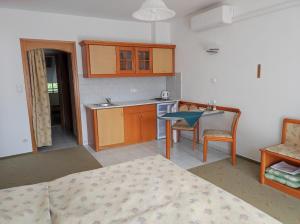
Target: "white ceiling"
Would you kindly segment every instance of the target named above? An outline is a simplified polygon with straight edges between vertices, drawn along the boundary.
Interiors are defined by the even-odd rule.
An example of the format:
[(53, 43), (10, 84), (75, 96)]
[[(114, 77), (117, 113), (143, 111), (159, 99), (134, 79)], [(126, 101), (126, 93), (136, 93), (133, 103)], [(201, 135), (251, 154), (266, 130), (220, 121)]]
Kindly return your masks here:
[[(105, 18), (127, 20), (132, 20), (131, 14), (140, 7), (144, 0), (0, 0), (0, 8), (10, 8), (36, 11), (57, 13), (74, 15)], [(168, 7), (176, 11), (177, 17), (181, 17), (189, 14), (203, 8), (208, 7), (211, 5), (222, 2), (222, 0), (164, 0)]]

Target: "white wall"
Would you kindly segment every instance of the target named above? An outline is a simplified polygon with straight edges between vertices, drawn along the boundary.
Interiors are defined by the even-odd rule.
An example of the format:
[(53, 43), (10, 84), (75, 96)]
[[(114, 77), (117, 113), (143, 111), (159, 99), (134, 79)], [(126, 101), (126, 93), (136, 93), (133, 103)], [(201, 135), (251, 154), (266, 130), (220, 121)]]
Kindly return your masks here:
[[(279, 143), (282, 118), (287, 117), (293, 117), (300, 118), (300, 96), (299, 92), (300, 74), (300, 7), (296, 7), (243, 21), (224, 27), (200, 33), (193, 32), (189, 29), (187, 19), (172, 21), (172, 42), (177, 44), (176, 65), (177, 72), (182, 72), (182, 83), (183, 99), (206, 103), (210, 100), (215, 99), (219, 105), (238, 107), (243, 111), (238, 131), (238, 154), (245, 156), (252, 159), (259, 160), (259, 149), (265, 146)], [(218, 55), (208, 55), (203, 50), (203, 46), (208, 42), (218, 43), (221, 50)], [(209, 122), (205, 122), (204, 128), (228, 126), (228, 120), (223, 123), (219, 116), (216, 123), (212, 117)], [(262, 64), (262, 79), (256, 79), (256, 64)], [(210, 78), (217, 78), (217, 83), (211, 84)]]
[(170, 28), (171, 30), (170, 23), (166, 22), (155, 22), (157, 23), (152, 23), (152, 40), (154, 43), (167, 44), (171, 42), (171, 33)]
[[(16, 10), (0, 9), (0, 47), (1, 51), (0, 70), (1, 77), (0, 100), (1, 109), (0, 112), (0, 157), (22, 153), (31, 152), (31, 142), (23, 75), (19, 38), (29, 38), (76, 41), (78, 42), (83, 39), (97, 39), (123, 41), (152, 42), (152, 28), (150, 24), (135, 22), (131, 22), (72, 16)], [(127, 89), (121, 89), (117, 87), (122, 85), (123, 79), (113, 80), (114, 86), (107, 85), (107, 80), (84, 80), (82, 77), (82, 67), (80, 46), (77, 44), (77, 58), (80, 81), (80, 89), (84, 94), (106, 94), (104, 95), (99, 95), (97, 99), (102, 99), (109, 94), (116, 95), (127, 93), (132, 86), (129, 80), (125, 81)], [(165, 78), (152, 79), (147, 78), (145, 79), (132, 79), (132, 83), (143, 86), (148, 86), (146, 91), (137, 92), (135, 98), (156, 96), (165, 86)], [(84, 142), (86, 142), (85, 111), (82, 105), (82, 117)], [(82, 100), (89, 99), (89, 95), (81, 95)], [(98, 92), (86, 90), (90, 88), (94, 90), (98, 88)], [(130, 93), (127, 97), (133, 97)], [(153, 84), (153, 89), (150, 88)], [(111, 89), (108, 92), (107, 88)]]

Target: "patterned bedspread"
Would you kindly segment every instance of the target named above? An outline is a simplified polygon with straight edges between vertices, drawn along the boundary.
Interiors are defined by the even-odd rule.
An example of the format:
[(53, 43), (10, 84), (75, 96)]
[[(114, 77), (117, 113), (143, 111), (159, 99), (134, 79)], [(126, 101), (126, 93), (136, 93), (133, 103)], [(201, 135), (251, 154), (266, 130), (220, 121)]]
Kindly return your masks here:
[[(278, 224), (279, 222), (245, 202), (210, 183), (180, 168), (170, 161), (160, 156), (153, 156), (109, 167), (73, 174), (48, 183), (49, 200), (50, 206), (52, 223), (59, 224), (72, 224), (76, 223), (89, 224), (117, 224), (121, 223), (132, 224), (156, 224), (160, 223), (173, 224), (211, 224)], [(1, 209), (6, 208), (2, 202), (0, 205), (0, 217), (2, 214)], [(10, 223), (35, 223), (33, 222), (21, 222), (16, 221)], [(49, 223), (47, 219), (45, 220), (38, 223)], [(36, 205), (30, 209), (37, 209)], [(4, 193), (1, 190), (0, 195)], [(18, 200), (17, 197), (12, 200)]]
[(48, 187), (47, 183), (42, 183), (38, 184), (11, 188), (7, 189), (0, 190), (0, 224), (31, 224), (35, 223), (46, 224), (51, 224), (49, 198), (48, 191)]

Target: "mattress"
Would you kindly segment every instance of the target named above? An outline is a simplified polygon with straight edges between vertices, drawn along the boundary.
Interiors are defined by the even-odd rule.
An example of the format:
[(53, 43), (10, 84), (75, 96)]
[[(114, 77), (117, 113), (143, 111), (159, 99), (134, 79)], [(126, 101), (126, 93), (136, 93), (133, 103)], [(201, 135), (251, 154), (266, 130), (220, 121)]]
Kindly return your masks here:
[(245, 224), (277, 224), (279, 222), (247, 203), (212, 184), (202, 179), (179, 167), (172, 162), (158, 155), (104, 168), (71, 175), (54, 181), (49, 184), (49, 190), (51, 210), (53, 214), (53, 223), (88, 223), (103, 224), (110, 223), (117, 224), (121, 223), (128, 224), (142, 224), (165, 223), (180, 224), (187, 223), (196, 224), (200, 223)]
[[(26, 193), (29, 187), (22, 187), (0, 192), (0, 197), (11, 197), (14, 202), (11, 201), (8, 208), (4, 203), (0, 203), (0, 210), (10, 210), (11, 206), (22, 203), (21, 210), (30, 208), (32, 213), (26, 217), (26, 221), (21, 218), (15, 219), (16, 213), (9, 214), (10, 223), (49, 223), (49, 215), (51, 214), (51, 223), (60, 224), (88, 223), (95, 224), (153, 224), (163, 223), (181, 224), (185, 223), (192, 224), (208, 223), (221, 224), (276, 224), (280, 222), (235, 196), (179, 167), (170, 161), (161, 156), (157, 155), (136, 160), (112, 166), (74, 174), (44, 184), (30, 186), (38, 193), (31, 193), (19, 201), (17, 195)], [(0, 220), (5, 220), (4, 213), (0, 213)], [(32, 201), (30, 205), (23, 202)]]

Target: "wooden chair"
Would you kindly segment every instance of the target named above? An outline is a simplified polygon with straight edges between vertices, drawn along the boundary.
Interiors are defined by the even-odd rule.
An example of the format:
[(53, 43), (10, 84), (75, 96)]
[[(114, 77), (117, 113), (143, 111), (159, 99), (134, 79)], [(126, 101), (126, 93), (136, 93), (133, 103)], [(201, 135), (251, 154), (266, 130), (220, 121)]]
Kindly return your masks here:
[(284, 119), (283, 122), (281, 144), (265, 148), (260, 150), (261, 152), (261, 162), (260, 177), (260, 181), (262, 184), (266, 184), (272, 187), (289, 194), (296, 197), (300, 199), (300, 189), (295, 189), (269, 179), (265, 178), (265, 172), (268, 167), (272, 165), (281, 161), (284, 161), (288, 163), (296, 166), (300, 166), (300, 120), (290, 119)]
[[(171, 131), (172, 134), (174, 130), (177, 131), (177, 142), (181, 141), (180, 140), (181, 135), (181, 131), (186, 131), (193, 132), (193, 150), (197, 149), (196, 148), (196, 144), (198, 143), (199, 144), (200, 131), (199, 124), (199, 120), (195, 123), (193, 127), (190, 127), (188, 123), (186, 121), (182, 120), (178, 121), (170, 128), (172, 128)], [(180, 105), (179, 106), (179, 111), (190, 111), (197, 110), (198, 108), (198, 107), (194, 105), (182, 104)], [(173, 146), (173, 137), (172, 139), (172, 148)]]
[(203, 133), (204, 138), (203, 149), (203, 161), (206, 162), (207, 158), (208, 142), (210, 141), (223, 142), (230, 142), (231, 144), (231, 150), (232, 164), (236, 166), (236, 134), (238, 122), (241, 114), (241, 112), (239, 109), (222, 107), (217, 107), (217, 110), (222, 110), (235, 113), (233, 119), (231, 131), (221, 130), (210, 129), (204, 130), (204, 135)]

